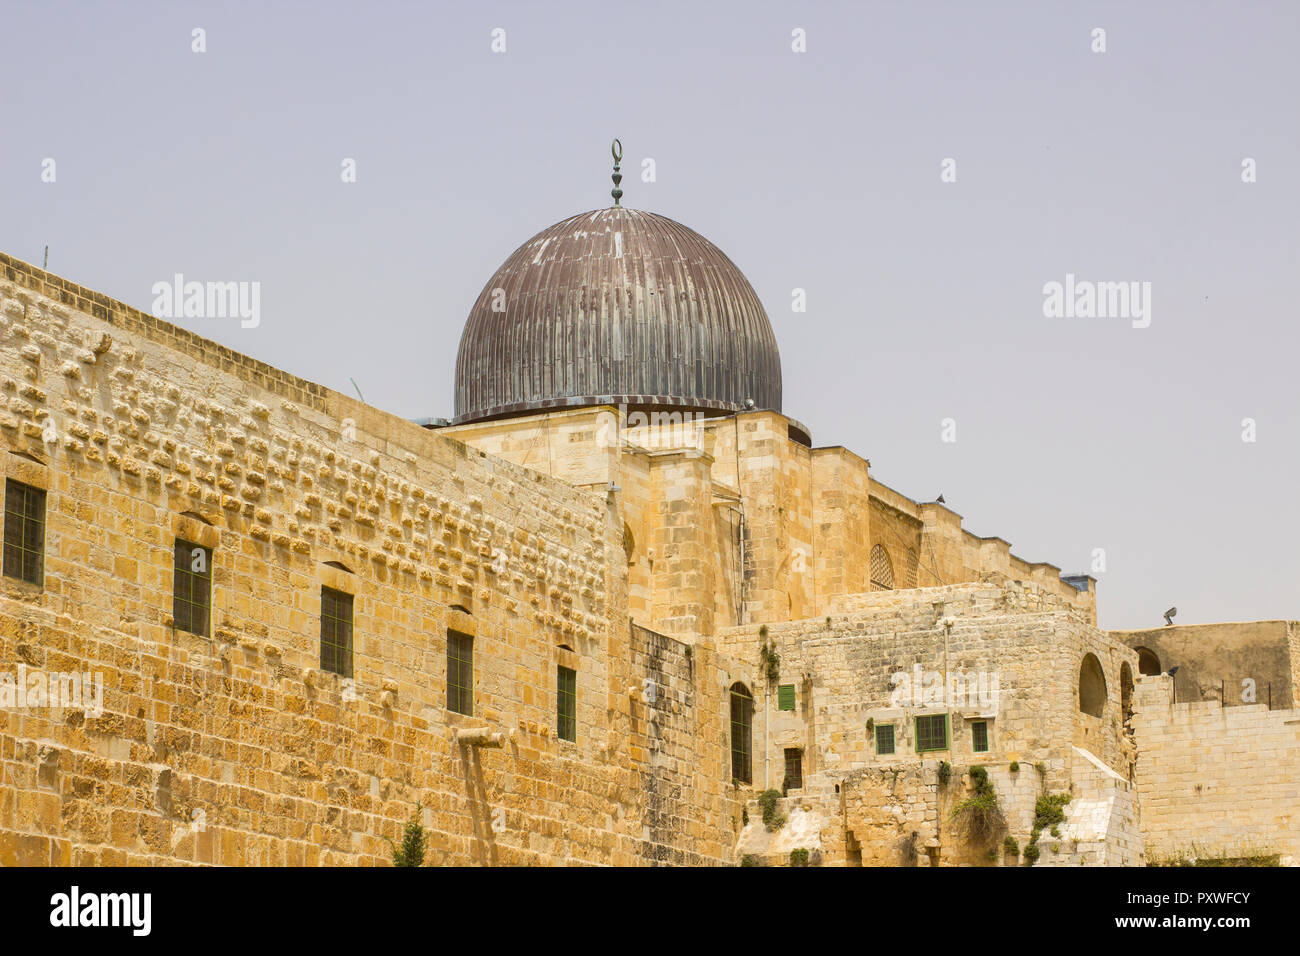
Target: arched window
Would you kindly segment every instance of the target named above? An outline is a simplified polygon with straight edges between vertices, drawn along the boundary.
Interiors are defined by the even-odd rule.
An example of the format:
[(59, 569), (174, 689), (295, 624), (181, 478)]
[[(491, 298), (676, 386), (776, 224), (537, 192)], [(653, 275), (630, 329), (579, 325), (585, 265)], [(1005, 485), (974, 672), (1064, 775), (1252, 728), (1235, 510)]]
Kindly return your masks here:
[(748, 784), (752, 783), (752, 740), (753, 696), (742, 683), (737, 682), (731, 686), (730, 696), (731, 743), (733, 779)]
[(870, 574), (872, 590), (890, 590), (894, 588), (894, 579), (892, 563), (886, 550), (881, 545), (875, 545), (870, 554)]
[(1150, 649), (1140, 646), (1137, 650), (1139, 661), (1139, 673), (1144, 676), (1157, 676), (1162, 673), (1162, 669), (1158, 656)]
[(909, 548), (906, 556), (905, 585), (908, 589), (917, 587), (919, 562), (916, 550)]
[(1131, 667), (1128, 662), (1124, 662), (1121, 667), (1120, 677), (1121, 681), (1121, 702), (1123, 719), (1127, 721), (1133, 712), (1132, 696), (1134, 684)]
[(1099, 660), (1094, 654), (1089, 653), (1084, 656), (1079, 673), (1079, 708), (1082, 712), (1098, 717), (1102, 716), (1107, 694), (1105, 679)]

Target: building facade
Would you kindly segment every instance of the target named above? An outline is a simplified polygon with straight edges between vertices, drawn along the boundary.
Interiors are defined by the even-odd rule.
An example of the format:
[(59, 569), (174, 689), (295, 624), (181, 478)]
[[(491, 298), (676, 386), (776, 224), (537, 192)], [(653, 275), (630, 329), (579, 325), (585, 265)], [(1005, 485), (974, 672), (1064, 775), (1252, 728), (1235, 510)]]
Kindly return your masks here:
[[(1129, 865), (1188, 852), (1175, 835), (1195, 819), (1199, 853), (1295, 855), (1290, 768), (1300, 768), (1297, 627), (1240, 626), (1224, 640), (1258, 650), (1258, 670), (1278, 701), (1240, 703), (1241, 726), (1266, 727), (1270, 760), (1283, 769), (1245, 787), (1226, 773), (1213, 782), (1221, 809), (1249, 799), (1270, 812), (1247, 826), (1206, 816), (1180, 774), (1211, 759), (1192, 746), (1167, 676), (1171, 654), (1210, 687), (1223, 656), (1193, 639), (1097, 629), (1095, 580), (1016, 557), (1002, 538), (974, 536), (942, 502), (916, 502), (875, 480), (866, 459), (840, 447), (816, 448), (809, 427), (783, 414), (777, 342), (749, 282), (721, 251), (682, 225), (615, 205), (546, 229), (521, 247), (484, 286), (461, 339), (453, 420), (412, 423), (295, 377), (11, 257), (0, 255), (0, 453), (6, 498), (0, 604), (0, 864), (381, 865), (413, 813), (430, 833), (429, 863), (490, 865), (947, 864)], [(1064, 809), (1047, 827), (1043, 799)], [(1148, 671), (1157, 642), (1167, 660)]]

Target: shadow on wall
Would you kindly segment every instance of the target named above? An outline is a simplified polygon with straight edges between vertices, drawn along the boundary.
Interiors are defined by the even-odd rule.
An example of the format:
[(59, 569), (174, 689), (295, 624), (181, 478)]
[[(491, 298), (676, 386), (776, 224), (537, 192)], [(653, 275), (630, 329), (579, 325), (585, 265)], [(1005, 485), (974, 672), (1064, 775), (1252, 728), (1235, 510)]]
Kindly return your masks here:
[(490, 805), (478, 748), (461, 743), (459, 748), (471, 818), (474, 843), (470, 857), (481, 865), (498, 866), (498, 854), (492, 822)]

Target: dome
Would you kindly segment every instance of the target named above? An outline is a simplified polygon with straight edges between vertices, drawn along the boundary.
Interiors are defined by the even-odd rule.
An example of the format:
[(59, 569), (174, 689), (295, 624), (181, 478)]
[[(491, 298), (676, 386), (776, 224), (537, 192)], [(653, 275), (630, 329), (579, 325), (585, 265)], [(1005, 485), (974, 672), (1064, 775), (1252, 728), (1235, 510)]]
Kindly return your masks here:
[(575, 216), (543, 230), (511, 254), (481, 291), (464, 326), (455, 371), (455, 420), (458, 424), (539, 410), (605, 404), (626, 404), (629, 408), (734, 411), (748, 407), (781, 411), (781, 363), (771, 324), (751, 284), (724, 253), (698, 233), (666, 217), (617, 205)]

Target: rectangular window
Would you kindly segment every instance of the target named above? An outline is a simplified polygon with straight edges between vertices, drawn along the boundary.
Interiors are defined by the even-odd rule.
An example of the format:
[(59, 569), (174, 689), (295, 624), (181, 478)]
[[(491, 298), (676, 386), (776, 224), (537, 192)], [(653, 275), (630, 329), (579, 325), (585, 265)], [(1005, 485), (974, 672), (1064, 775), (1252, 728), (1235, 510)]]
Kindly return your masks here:
[(748, 784), (752, 783), (752, 750), (751, 739), (752, 731), (753, 699), (747, 692), (739, 691), (733, 687), (730, 696), (730, 712), (732, 763), (732, 775), (734, 780)]
[(321, 669), (348, 678), (353, 677), (353, 596), (327, 587), (321, 588)]
[(201, 636), (208, 636), (210, 613), (211, 575), (211, 553), (207, 548), (178, 538), (174, 545), (174, 583), (173, 628)]
[(5, 498), (3, 575), (38, 585), (43, 585), (43, 559), (46, 491), (12, 480), (7, 480)]
[(560, 739), (576, 743), (576, 670), (562, 666), (557, 666), (557, 733)]
[(921, 752), (946, 750), (948, 746), (948, 714), (923, 715), (916, 718), (916, 751)]
[(473, 637), (459, 632), (448, 631), (447, 644), (447, 707), (450, 711), (469, 716), (473, 715)]
[(794, 684), (784, 684), (778, 686), (778, 709), (782, 711), (794, 711), (796, 708), (796, 689)]
[(974, 752), (987, 752), (989, 748), (988, 725), (986, 721), (976, 721), (971, 724), (972, 734), (972, 748)]
[(876, 751), (878, 755), (891, 755), (895, 753), (895, 729), (893, 724), (877, 724), (875, 728)]
[(785, 785), (787, 789), (801, 789), (803, 785), (802, 772), (802, 750), (795, 748), (784, 748), (785, 764)]

